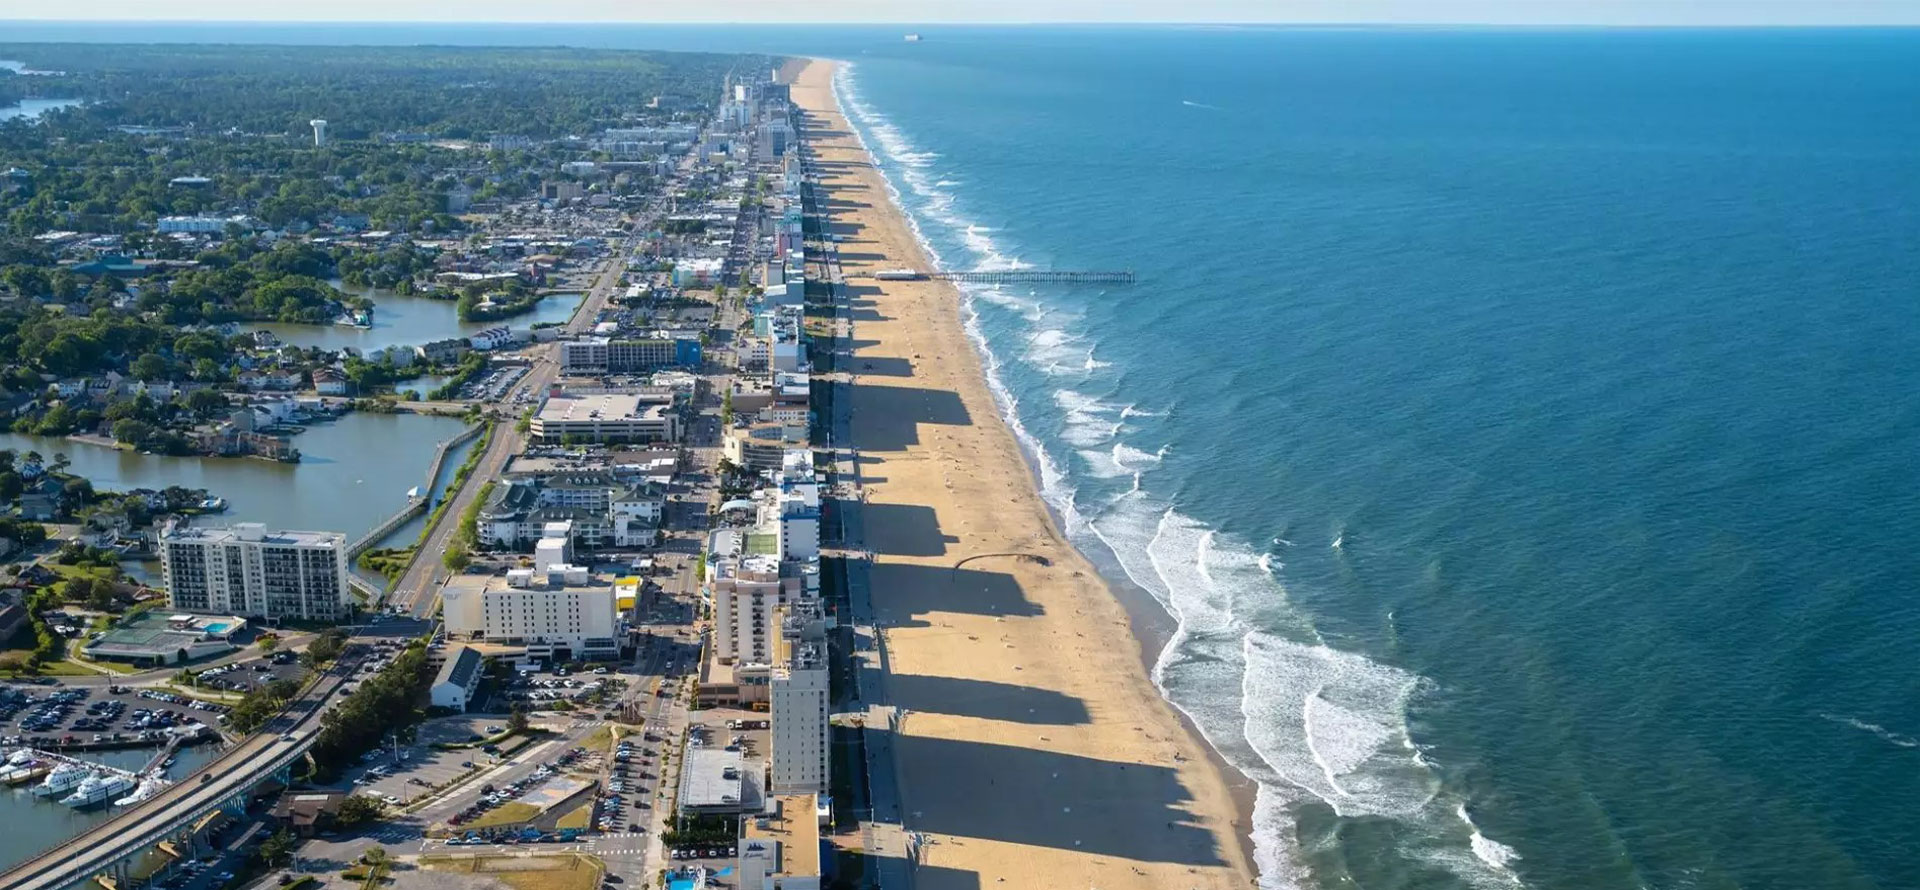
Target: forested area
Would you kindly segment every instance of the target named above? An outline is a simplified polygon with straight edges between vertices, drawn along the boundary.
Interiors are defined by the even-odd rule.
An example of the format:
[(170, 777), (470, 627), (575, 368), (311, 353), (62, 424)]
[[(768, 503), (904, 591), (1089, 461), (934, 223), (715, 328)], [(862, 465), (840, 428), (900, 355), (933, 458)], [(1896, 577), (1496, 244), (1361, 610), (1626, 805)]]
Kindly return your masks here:
[(0, 43), (0, 57), (66, 74), (32, 78), (36, 95), (86, 99), (96, 103), (76, 114), (98, 123), (193, 127), (306, 137), (309, 119), (328, 119), (331, 131), (344, 139), (363, 139), (388, 131), (420, 132), (449, 139), (483, 138), (498, 133), (551, 138), (613, 125), (653, 95), (668, 95), (712, 107), (728, 70), (768, 67), (771, 59), (729, 55), (556, 48), (371, 47)]

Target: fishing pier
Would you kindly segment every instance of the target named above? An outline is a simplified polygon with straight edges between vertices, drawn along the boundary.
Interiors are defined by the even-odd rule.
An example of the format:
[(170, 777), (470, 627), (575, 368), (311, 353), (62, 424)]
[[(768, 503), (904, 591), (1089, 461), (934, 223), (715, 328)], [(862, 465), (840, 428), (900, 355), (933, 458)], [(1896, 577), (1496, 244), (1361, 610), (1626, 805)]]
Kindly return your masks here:
[(873, 279), (887, 281), (922, 280), (940, 280), (960, 283), (1003, 284), (1020, 283), (1133, 285), (1138, 279), (1132, 270), (1113, 271), (1015, 269), (984, 271), (924, 271), (904, 269), (878, 271), (867, 275), (853, 275), (849, 278), (869, 277)]

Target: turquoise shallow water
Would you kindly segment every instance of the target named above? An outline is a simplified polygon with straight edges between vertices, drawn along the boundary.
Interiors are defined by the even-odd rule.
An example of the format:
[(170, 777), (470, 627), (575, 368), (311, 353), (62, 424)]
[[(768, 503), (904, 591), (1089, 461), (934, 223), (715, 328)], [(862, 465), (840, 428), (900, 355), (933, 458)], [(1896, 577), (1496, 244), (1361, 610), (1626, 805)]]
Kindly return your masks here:
[(1260, 781), (1258, 856), (1269, 887), (1900, 888), (1920, 886), (1920, 611), (1912, 594), (1920, 539), (1920, 308), (1920, 114), (1920, 34), (1912, 31), (1502, 31), (1427, 29), (923, 29), (923, 43), (903, 44), (897, 29), (196, 27), (145, 39), (581, 44), (828, 54), (856, 62), (842, 85), (853, 114), (929, 243), (948, 265), (1137, 269), (1134, 288), (976, 291), (968, 313), (995, 380), (1073, 537), (1116, 574), (1153, 593), (1181, 622), (1155, 676), (1233, 763)]

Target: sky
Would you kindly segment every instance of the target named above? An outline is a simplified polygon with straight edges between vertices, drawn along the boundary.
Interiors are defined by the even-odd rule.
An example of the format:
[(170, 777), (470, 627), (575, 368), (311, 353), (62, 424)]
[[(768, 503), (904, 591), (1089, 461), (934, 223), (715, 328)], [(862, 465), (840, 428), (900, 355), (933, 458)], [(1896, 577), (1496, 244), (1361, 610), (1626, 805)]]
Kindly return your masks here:
[(0, 20), (188, 20), (211, 21), (760, 23), (1147, 22), (1324, 23), (1410, 23), (1550, 25), (1810, 25), (1920, 24), (1920, 0), (327, 0), (304, 3), (262, 3), (257, 0), (195, 0), (185, 3), (156, 3), (151, 0), (0, 0)]

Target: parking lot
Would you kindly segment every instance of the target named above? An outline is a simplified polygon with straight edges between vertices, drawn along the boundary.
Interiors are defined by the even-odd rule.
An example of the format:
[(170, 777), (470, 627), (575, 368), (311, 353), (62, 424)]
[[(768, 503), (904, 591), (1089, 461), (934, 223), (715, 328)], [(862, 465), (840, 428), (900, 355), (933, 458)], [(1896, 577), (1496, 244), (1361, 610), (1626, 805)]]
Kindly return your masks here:
[(216, 726), (228, 708), (222, 705), (197, 701), (176, 694), (146, 689), (42, 686), (36, 685), (0, 685), (0, 742), (11, 745), (50, 746), (60, 745), (159, 742), (166, 731), (201, 725)]
[(576, 672), (561, 668), (549, 671), (521, 671), (494, 691), (486, 703), (486, 710), (505, 713), (517, 705), (530, 710), (537, 710), (563, 702), (594, 707), (616, 699), (630, 679), (617, 676), (604, 665)]
[(264, 686), (276, 679), (300, 679), (307, 671), (299, 662), (295, 652), (277, 652), (266, 658), (231, 663), (195, 672), (192, 686), (216, 691), (244, 693)]
[[(572, 747), (561, 752), (548, 763), (541, 763), (524, 776), (497, 784), (489, 783), (482, 786), (474, 800), (448, 818), (448, 825), (457, 829), (485, 821), (487, 814), (537, 795), (570, 770), (592, 770), (603, 756), (582, 747)], [(554, 802), (543, 798), (537, 802), (523, 804), (521, 813), (509, 820), (519, 822), (539, 815)], [(505, 827), (493, 830), (471, 830), (462, 840), (480, 841), (510, 831)], [(571, 793), (578, 793), (582, 784), (574, 780)]]

